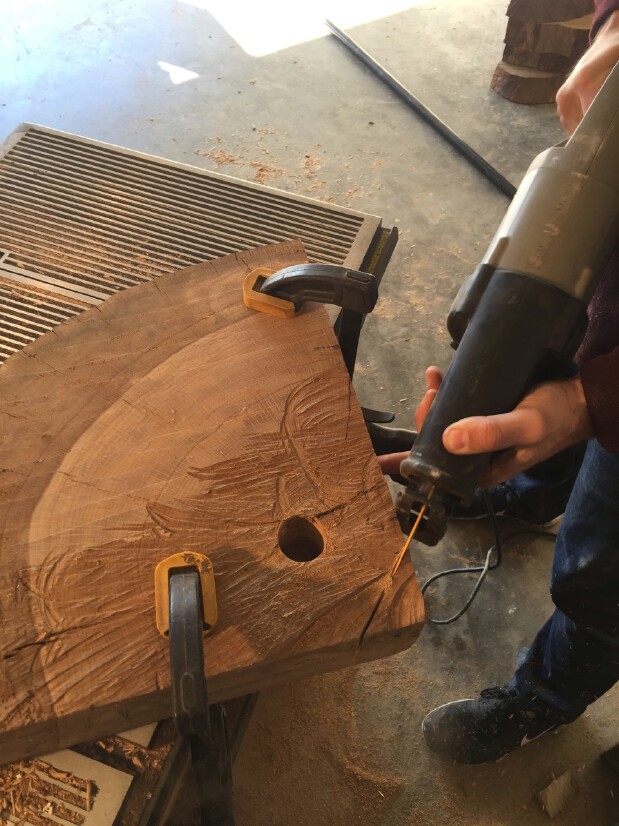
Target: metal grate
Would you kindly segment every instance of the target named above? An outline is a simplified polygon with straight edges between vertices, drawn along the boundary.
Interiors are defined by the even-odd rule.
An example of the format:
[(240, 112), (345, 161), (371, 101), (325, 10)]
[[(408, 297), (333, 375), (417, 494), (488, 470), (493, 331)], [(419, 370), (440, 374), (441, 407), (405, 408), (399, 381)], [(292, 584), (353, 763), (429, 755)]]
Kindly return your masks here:
[[(40, 127), (24, 125), (9, 137), (0, 160), (0, 282), (2, 299), (0, 321), (0, 361), (63, 320), (119, 291), (186, 266), (259, 245), (300, 238), (311, 260), (359, 267), (381, 226), (379, 218), (176, 163)], [(16, 320), (15, 302), (22, 307)]]
[(43, 291), (37, 293), (32, 290), (19, 289), (16, 285), (0, 276), (0, 362), (5, 360), (28, 343), (84, 309), (86, 305), (76, 302), (58, 300)]

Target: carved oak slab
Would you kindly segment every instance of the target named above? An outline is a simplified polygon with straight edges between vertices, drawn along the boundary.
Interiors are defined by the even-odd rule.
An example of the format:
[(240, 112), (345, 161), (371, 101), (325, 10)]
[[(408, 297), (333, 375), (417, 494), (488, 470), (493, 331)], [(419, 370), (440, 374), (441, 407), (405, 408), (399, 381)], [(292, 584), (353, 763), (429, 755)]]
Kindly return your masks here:
[(402, 541), (387, 488), (377, 464), (325, 310), (314, 305), (287, 321), (246, 310), (240, 297), (243, 278), (253, 266), (279, 268), (306, 260), (301, 243), (285, 243), (201, 264), (123, 292), (59, 326), (10, 358), (0, 371), (0, 761), (5, 762), (63, 747), (171, 715), (168, 645), (155, 628), (153, 570), (159, 561), (184, 549), (208, 555), (215, 568), (219, 616), (216, 632), (204, 642), (210, 699), (216, 701), (262, 689), (273, 684), (395, 653), (411, 645), (424, 623), (423, 604), (410, 563), (404, 564), (359, 648), (358, 641)]

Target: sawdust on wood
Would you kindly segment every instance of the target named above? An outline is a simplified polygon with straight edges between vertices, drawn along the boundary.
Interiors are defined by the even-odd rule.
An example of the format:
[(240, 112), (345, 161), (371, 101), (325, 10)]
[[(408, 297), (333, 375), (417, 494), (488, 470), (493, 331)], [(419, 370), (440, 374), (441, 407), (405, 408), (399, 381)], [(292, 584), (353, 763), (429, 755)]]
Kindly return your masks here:
[[(81, 826), (85, 821), (85, 815), (75, 811), (68, 805), (90, 812), (96, 788), (92, 780), (80, 778), (70, 772), (62, 771), (39, 759), (34, 759), (6, 765), (0, 767), (0, 822), (10, 815), (19, 818), (18, 823), (28, 823), (34, 826), (53, 826), (57, 821), (52, 818), (58, 818), (77, 826)], [(72, 789), (67, 789), (57, 783), (68, 785)]]
[(159, 724), (151, 744), (147, 747), (138, 744), (116, 735), (74, 747), (79, 753), (113, 768), (133, 775), (134, 779), (130, 791), (121, 808), (121, 818), (122, 826), (136, 826), (140, 823), (146, 804), (152, 796), (153, 790), (159, 780), (167, 758), (172, 748), (177, 735), (172, 719)]

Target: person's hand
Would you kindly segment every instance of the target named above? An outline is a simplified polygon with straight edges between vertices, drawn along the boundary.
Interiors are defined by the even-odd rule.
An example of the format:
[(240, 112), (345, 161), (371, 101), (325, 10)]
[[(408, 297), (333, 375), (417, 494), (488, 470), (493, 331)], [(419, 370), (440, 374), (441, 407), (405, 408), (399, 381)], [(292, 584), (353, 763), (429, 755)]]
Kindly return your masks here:
[[(513, 411), (500, 415), (468, 417), (451, 425), (443, 433), (443, 445), (450, 452), (461, 455), (480, 453), (494, 453), (489, 465), (479, 481), (480, 487), (489, 488), (503, 482), (571, 445), (588, 438), (592, 435), (592, 427), (580, 378), (548, 382), (540, 385), (527, 395)], [(428, 368), (426, 375), (427, 391), (415, 415), (416, 427), (420, 429), (439, 388), (442, 377), (437, 368)], [(398, 473), (400, 462), (409, 454), (399, 453), (378, 457), (384, 474)]]
[[(436, 366), (431, 366), (426, 369), (425, 375), (426, 385), (426, 391), (414, 415), (415, 427), (417, 431), (421, 430), (422, 425), (435, 398), (442, 381), (442, 374)], [(410, 454), (407, 452), (381, 455), (377, 457), (383, 474), (387, 475), (399, 473), (399, 469), (401, 462)]]
[(508, 413), (484, 417), (479, 416), (463, 419), (449, 426), (443, 434), (443, 446), (452, 453), (462, 455), (490, 452), (494, 454), (487, 469), (479, 481), (480, 487), (489, 488), (507, 480), (569, 446), (590, 437), (593, 432), (580, 377), (548, 382), (540, 385), (527, 395), (514, 410)]
[(425, 370), (426, 391), (414, 414), (414, 421), (416, 430), (420, 431), (442, 382), (442, 374), (438, 367), (432, 365)]
[(614, 12), (597, 33), (595, 40), (576, 65), (556, 95), (557, 109), (561, 123), (569, 134), (573, 133), (608, 75), (619, 59), (619, 12)]

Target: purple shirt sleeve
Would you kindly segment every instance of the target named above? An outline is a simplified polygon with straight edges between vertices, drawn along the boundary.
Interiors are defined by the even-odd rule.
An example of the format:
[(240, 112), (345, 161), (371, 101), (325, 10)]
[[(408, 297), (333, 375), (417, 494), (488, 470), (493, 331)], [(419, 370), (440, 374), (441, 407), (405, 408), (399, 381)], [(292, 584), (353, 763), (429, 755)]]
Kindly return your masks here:
[(619, 11), (619, 0), (595, 0), (595, 13), (591, 28), (590, 38), (593, 40), (600, 28), (614, 11)]
[(619, 346), (610, 352), (592, 359), (582, 364), (580, 374), (588, 410), (593, 427), (594, 435), (602, 446), (610, 452), (615, 453), (619, 452)]
[[(615, 453), (619, 452), (619, 244), (608, 264), (588, 309), (589, 326), (576, 359), (580, 366), (580, 375), (595, 437), (606, 450)], [(595, 12), (590, 35), (592, 41), (612, 13), (619, 10), (619, 0), (595, 0)]]
[(610, 452), (619, 452), (619, 243), (610, 258), (588, 308), (589, 324), (576, 359), (580, 367), (580, 373), (586, 400), (595, 436), (603, 447)]

